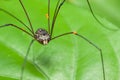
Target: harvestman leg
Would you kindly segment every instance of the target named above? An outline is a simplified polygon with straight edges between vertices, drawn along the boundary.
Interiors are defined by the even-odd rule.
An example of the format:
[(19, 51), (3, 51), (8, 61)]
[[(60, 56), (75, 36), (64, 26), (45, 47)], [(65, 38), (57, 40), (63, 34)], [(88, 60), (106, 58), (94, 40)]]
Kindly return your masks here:
[(119, 29), (114, 29), (107, 27), (103, 24), (101, 23), (99, 19), (95, 16), (91, 6), (89, 0), (87, 0), (88, 5), (93, 17), (94, 17), (95, 20), (103, 27), (109, 30), (116, 31)]
[(20, 30), (26, 33), (32, 37), (34, 36), (25, 30), (19, 27), (14, 24), (5, 24), (1, 26), (0, 27), (0, 28), (7, 27), (11, 26)]
[[(26, 66), (27, 58), (29, 54), (33, 43), (34, 43), (35, 39), (31, 40), (30, 44), (29, 45), (28, 49), (27, 49), (27, 52), (24, 59), (23, 64), (22, 64), (22, 68), (21, 68), (21, 76), (20, 76), (20, 80), (23, 80), (23, 74), (24, 74), (25, 66)], [(42, 73), (45, 77), (47, 77), (48, 80), (50, 80), (49, 77), (47, 75), (35, 62), (35, 59), (33, 55), (33, 64), (36, 67), (36, 69), (38, 69), (38, 71), (42, 72)], [(34, 54), (33, 54), (34, 55)]]
[[(25, 66), (26, 66), (27, 57), (28, 57), (30, 51), (33, 43), (34, 43), (35, 39), (31, 40), (30, 44), (29, 44), (29, 47), (28, 46), (27, 53), (26, 54), (22, 65), (22, 68), (21, 68), (21, 76), (20, 76), (20, 80), (23, 80), (23, 74), (24, 74)], [(40, 68), (40, 66), (37, 65), (35, 62), (35, 57), (33, 56), (33, 64), (36, 67), (36, 69), (38, 69), (38, 71), (40, 71), (45, 77), (47, 77), (47, 80), (50, 80), (50, 78), (47, 76), (47, 74)], [(34, 54), (33, 54), (34, 55)]]
[[(34, 41), (35, 40), (32, 40), (27, 51), (24, 61), (22, 67), (21, 72), (21, 76), (20, 80), (24, 79), (23, 78), (23, 75), (26, 63), (28, 54), (29, 54), (29, 51)], [(29, 23), (31, 31), (33, 34), (34, 35), (35, 35), (34, 32), (31, 21), (30, 20), (29, 16), (21, 0), (19, 0), (20, 3), (24, 11)], [(48, 20), (48, 31), (50, 34), (50, 0), (48, 0), (48, 17), (49, 15)], [(45, 72), (41, 70), (43, 69), (40, 69), (40, 67), (38, 67), (36, 63), (35, 64), (34, 62), (34, 58), (33, 61), (34, 64), (36, 68), (40, 70), (40, 71), (42, 71), (42, 73), (49, 79), (49, 77), (44, 73)]]
[(1, 11), (5, 13), (15, 19), (22, 24), (31, 32), (32, 32), (30, 28), (23, 22), (15, 16), (9, 12), (1, 8), (0, 7), (0, 11)]
[(48, 17), (47, 15), (48, 19), (48, 32), (50, 35), (50, 0), (48, 0)]
[[(27, 53), (26, 54), (22, 65), (21, 72), (20, 80), (23, 80), (23, 76), (24, 70), (26, 65), (27, 57), (29, 54), (30, 49), (32, 45), (35, 40), (33, 39), (30, 43), (28, 49), (27, 48)], [(19, 27), (14, 24), (5, 24), (1, 26), (0, 27), (1, 28), (6, 27), (10, 27), (10, 26), (18, 29), (26, 33), (32, 37), (34, 36), (25, 30)], [(43, 75), (44, 74), (48, 79), (49, 80), (49, 77), (44, 73), (45, 72), (41, 70), (43, 69), (40, 69), (40, 67), (38, 67), (36, 63), (34, 63), (35, 67), (40, 70), (40, 71), (42, 71)]]
[[(103, 73), (103, 80), (107, 80), (105, 78), (105, 70), (104, 66), (103, 57), (102, 50), (97, 46), (89, 40), (83, 36), (79, 34), (78, 34), (75, 32), (67, 32), (69, 33), (65, 33), (52, 38), (52, 39), (50, 40), (53, 40), (62, 36), (68, 35), (69, 34), (73, 34), (78, 36), (85, 40), (90, 44), (96, 48), (98, 50), (99, 50), (101, 58), (102, 65)], [(57, 16), (60, 10), (62, 5), (63, 5), (66, 0), (63, 0), (60, 4), (60, 0), (59, 0), (56, 7), (53, 18), (51, 29), (51, 37), (52, 37), (53, 29), (54, 29), (54, 25), (56, 21)], [(95, 17), (95, 20), (96, 18), (92, 10), (91, 6), (89, 2), (89, 0), (87, 0), (87, 2), (89, 6), (92, 13), (93, 17)], [(98, 19), (97, 18), (98, 23), (103, 24), (101, 23), (100, 23)]]
[[(23, 73), (25, 66), (28, 54), (31, 46), (34, 41), (33, 39), (30, 43), (30, 44), (28, 48), (27, 53), (25, 57), (24, 61), (22, 65), (21, 74), (20, 80), (22, 80), (23, 76)], [(13, 24), (5, 24), (1, 26), (0, 27), (0, 28), (7, 27), (11, 26), (20, 30), (26, 33), (32, 37), (34, 36), (25, 30)]]
[(57, 17), (58, 14), (62, 6), (66, 0), (63, 0), (60, 4), (60, 0), (57, 2), (57, 6), (56, 6), (53, 18), (52, 23), (51, 29), (51, 33), (50, 33), (52, 37), (54, 27)]
[[(27, 52), (25, 56), (24, 61), (23, 61), (22, 68), (21, 68), (21, 76), (20, 76), (20, 80), (23, 80), (23, 74), (24, 74), (25, 66), (26, 66), (26, 61), (27, 61), (28, 54), (29, 55), (32, 45), (34, 43), (35, 39), (31, 40), (30, 44), (29, 44), (29, 47), (28, 46)], [(42, 72), (43, 75), (45, 75), (45, 77), (47, 77), (48, 80), (50, 80), (49, 77), (47, 75), (35, 62), (35, 59), (33, 55), (33, 64), (38, 69), (38, 71)], [(34, 55), (34, 54), (33, 54)]]
[(32, 45), (35, 40), (34, 39), (32, 40), (31, 41), (27, 50), (27, 52), (24, 59), (21, 70), (21, 73), (20, 80), (23, 80), (23, 75), (26, 64), (27, 58), (28, 55)]
[(67, 32), (69, 33), (65, 33), (52, 38), (51, 40), (53, 40), (60, 37), (71, 34), (73, 34), (79, 37), (80, 37), (86, 41), (93, 46), (98, 50), (99, 50), (102, 64), (102, 66), (103, 72), (102, 70), (103, 76), (103, 80), (106, 80), (105, 73), (104, 61), (103, 57), (102, 50), (97, 46), (85, 37), (75, 32)]
[(34, 34), (34, 29), (33, 29), (31, 21), (27, 12), (21, 0), (19, 0), (20, 3), (23, 9), (26, 16), (29, 23), (32, 34)]

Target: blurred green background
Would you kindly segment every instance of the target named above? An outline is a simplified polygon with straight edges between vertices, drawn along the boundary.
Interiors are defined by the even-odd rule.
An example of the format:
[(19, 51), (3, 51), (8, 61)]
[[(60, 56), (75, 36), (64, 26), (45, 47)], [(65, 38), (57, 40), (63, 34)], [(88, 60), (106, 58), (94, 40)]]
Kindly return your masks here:
[[(91, 13), (87, 4), (86, 0), (67, 0), (63, 6), (62, 7), (57, 19), (54, 30), (53, 35), (54, 36), (56, 36), (63, 33), (71, 31), (75, 31), (84, 36), (90, 40), (101, 48), (103, 52), (104, 61), (105, 65), (106, 80), (120, 80), (120, 69), (119, 65), (120, 59), (120, 53), (119, 55), (120, 49), (120, 36), (119, 38), (120, 32), (120, 15), (119, 17), (120, 11), (120, 1), (118, 0), (90, 0), (91, 5), (94, 12), (98, 19), (107, 27), (112, 29), (116, 29), (116, 31), (111, 31), (102, 27), (93, 17)], [(34, 43), (31, 50), (30, 49), (30, 54), (28, 57), (27, 65), (25, 69), (24, 80), (47, 80), (47, 76), (48, 77), (52, 80), (103, 80), (101, 64), (99, 51), (95, 48), (82, 39), (76, 36), (72, 35), (68, 35), (57, 39), (53, 41), (51, 41), (48, 45), (44, 46), (40, 44), (37, 42)], [(20, 76), (21, 65), (22, 65), (28, 46), (32, 38), (23, 32), (20, 31), (11, 27), (8, 27), (4, 28), (0, 28), (0, 80), (18, 80)], [(26, 8), (32, 22), (34, 30), (38, 30), (36, 29), (41, 28), (47, 29), (47, 20), (45, 14), (46, 16), (47, 10), (47, 0), (22, 0), (22, 1)], [(18, 0), (0, 0), (0, 8), (4, 9), (8, 11), (16, 16), (20, 19), (26, 24), (29, 25), (28, 23), (25, 15)], [(17, 25), (22, 28), (26, 29), (25, 27), (13, 18), (6, 14), (0, 11), (0, 25), (2, 25), (8, 23), (12, 23)], [(56, 4), (57, 0), (51, 0), (51, 16), (53, 16), (53, 14)], [(38, 66), (43, 70), (45, 74), (44, 74), (33, 65), (33, 57), (34, 57)]]

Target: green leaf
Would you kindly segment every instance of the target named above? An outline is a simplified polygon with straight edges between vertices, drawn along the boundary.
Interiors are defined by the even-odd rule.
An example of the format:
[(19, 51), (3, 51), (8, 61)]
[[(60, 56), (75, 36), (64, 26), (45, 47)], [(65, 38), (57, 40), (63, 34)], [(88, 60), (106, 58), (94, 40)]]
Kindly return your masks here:
[[(44, 46), (36, 42), (33, 44), (29, 54), (27, 63), (25, 67), (24, 76), (24, 80), (47, 80), (48, 78), (51, 80), (103, 80), (102, 67), (100, 55), (100, 53), (95, 47), (91, 45), (83, 39), (79, 37), (72, 34), (71, 35), (67, 35), (56, 39), (51, 41), (49, 44)], [(100, 48), (102, 49), (104, 61), (105, 68), (106, 80), (118, 80), (120, 79), (119, 74), (120, 74), (119, 69), (119, 61), (120, 61), (119, 57), (119, 53), (120, 49), (119, 50), (120, 41), (119, 43), (120, 38), (118, 37), (120, 33), (120, 31), (111, 31), (104, 28), (94, 19), (89, 10), (84, 7), (79, 6), (79, 3), (77, 7), (75, 3), (69, 3), (69, 1), (63, 5), (57, 18), (53, 34), (53, 36), (56, 36), (63, 33), (68, 32), (75, 31), (84, 36), (91, 41)], [(28, 35), (26, 33), (22, 32), (21, 31), (9, 26), (10, 27), (0, 28), (0, 80), (16, 80), (20, 79), (21, 73), (21, 67), (29, 45), (32, 38)], [(34, 30), (38, 30), (36, 29), (41, 28), (47, 29), (47, 20), (45, 15), (47, 14), (47, 0), (29, 0), (24, 1), (22, 0), (23, 3), (30, 17)], [(20, 19), (26, 24), (29, 25), (23, 10), (18, 0), (1, 0), (0, 3), (0, 8), (4, 9), (8, 11), (16, 16)], [(107, 12), (100, 13), (102, 12), (100, 10), (97, 14), (97, 9), (103, 10), (106, 7), (108, 7), (108, 5), (102, 6), (95, 9), (94, 5), (98, 6), (97, 5), (96, 3), (89, 2), (91, 3), (96, 16), (103, 22), (104, 25), (109, 27), (108, 24), (115, 24), (110, 26), (111, 27), (118, 27), (119, 29), (119, 24), (117, 21), (120, 19), (112, 18), (116, 15), (107, 15)], [(13, 18), (6, 14), (0, 11), (0, 25), (6, 24), (7, 23), (11, 23), (15, 24), (24, 29), (27, 30), (25, 27)], [(51, 0), (51, 20), (52, 22), (52, 17), (53, 15), (57, 0), (55, 1)], [(111, 20), (101, 20), (103, 19), (101, 15), (105, 15), (104, 16), (109, 18)], [(33, 59), (34, 58), (35, 58), (35, 62), (37, 65), (34, 64)], [(78, 0), (76, 0), (76, 2), (81, 2)], [(101, 4), (103, 3), (99, 3), (99, 5)], [(86, 7), (89, 5), (85, 5)], [(35, 67), (38, 66), (39, 68)]]

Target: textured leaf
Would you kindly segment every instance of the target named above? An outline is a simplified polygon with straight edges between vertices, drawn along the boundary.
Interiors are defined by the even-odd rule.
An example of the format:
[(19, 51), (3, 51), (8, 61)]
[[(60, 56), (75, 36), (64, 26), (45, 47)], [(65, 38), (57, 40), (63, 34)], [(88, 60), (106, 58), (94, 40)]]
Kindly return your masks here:
[[(30, 49), (30, 54), (28, 58), (27, 64), (25, 68), (24, 80), (47, 80), (47, 76), (48, 77), (52, 80), (103, 80), (102, 70), (101, 65), (100, 54), (98, 50), (94, 47), (84, 40), (77, 36), (71, 35), (67, 35), (52, 41), (47, 45), (43, 46), (37, 42), (34, 43), (31, 50)], [(83, 7), (82, 7), (77, 4), (78, 6), (77, 7), (75, 3), (72, 2), (70, 5), (69, 1), (63, 5), (57, 19), (54, 30), (53, 35), (53, 36), (57, 36), (58, 35), (66, 32), (75, 31), (89, 39), (91, 41), (102, 49), (103, 53), (105, 69), (106, 76), (106, 80), (120, 80), (119, 74), (119, 51), (120, 51), (119, 47), (120, 41), (119, 43), (120, 38), (118, 36), (120, 33), (120, 31), (111, 31), (104, 28), (95, 20), (91, 14), (87, 5), (84, 5), (86, 1), (83, 1)], [(0, 80), (18, 80), (20, 77), (21, 66), (23, 62), (27, 49), (32, 38), (28, 35), (21, 31), (11, 27), (7, 27), (3, 28), (0, 28)], [(26, 0), (24, 1), (22, 0), (29, 14), (34, 30), (36, 30), (41, 27), (47, 29), (47, 20), (45, 14), (46, 16), (47, 10), (47, 0)], [(105, 8), (110, 6), (106, 5), (99, 7), (93, 7), (98, 5), (99, 4), (92, 1), (90, 1), (98, 19), (106, 26), (114, 28), (119, 28), (119, 18), (114, 18), (115, 15), (108, 15), (108, 12), (104, 12), (102, 11), (103, 9), (107, 10), (109, 9)], [(0, 8), (2, 8), (10, 12), (16, 16), (29, 26), (26, 17), (18, 0), (1, 0), (0, 3)], [(0, 11), (0, 25), (2, 25), (8, 23), (13, 23), (23, 28), (24, 29), (26, 29), (23, 25), (18, 22), (13, 18), (6, 14)], [(51, 0), (51, 16), (53, 15), (53, 11), (54, 11), (57, 0), (55, 1)], [(37, 65), (41, 70), (35, 67), (34, 63), (33, 62), (33, 58), (35, 58)], [(104, 17), (106, 17), (110, 20), (103, 20)], [(76, 2), (80, 3), (80, 0), (76, 0)], [(114, 24), (115, 25), (107, 26), (110, 24)], [(118, 7), (115, 7), (115, 9), (118, 9), (119, 5)], [(99, 3), (100, 6), (103, 3)], [(110, 8), (112, 9), (108, 11), (114, 10), (114, 9)], [(119, 12), (115, 14), (119, 15)], [(112, 6), (112, 2), (110, 2), (111, 4)], [(99, 12), (96, 10), (100, 10)]]

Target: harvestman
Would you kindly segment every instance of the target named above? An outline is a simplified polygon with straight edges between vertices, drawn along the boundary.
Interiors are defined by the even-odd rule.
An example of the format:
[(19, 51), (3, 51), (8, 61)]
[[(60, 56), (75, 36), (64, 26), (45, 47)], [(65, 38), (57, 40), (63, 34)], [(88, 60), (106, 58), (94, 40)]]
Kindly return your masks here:
[[(66, 0), (61, 1), (59, 0), (58, 1), (55, 9), (53, 18), (52, 22), (52, 26), (50, 23), (50, 0), (48, 0), (48, 30), (47, 30), (40, 28), (35, 32), (32, 26), (32, 24), (29, 17), (27, 12), (21, 0), (19, 0), (20, 3), (25, 13), (27, 19), (29, 23), (29, 26), (28, 26), (23, 22), (15, 16), (7, 11), (1, 8), (0, 7), (0, 11), (1, 11), (7, 14), (15, 19), (27, 28), (29, 31), (27, 31), (14, 24), (8, 23), (9, 24), (5, 24), (1, 26), (0, 27), (0, 28), (5, 27), (6, 27), (10, 26), (18, 29), (24, 32), (30, 36), (33, 37), (33, 41), (32, 39), (27, 50), (26, 56), (25, 56), (21, 71), (21, 75), (20, 80), (23, 80), (23, 75), (25, 67), (26, 61), (27, 61), (27, 57), (29, 53), (31, 47), (34, 41), (38, 41), (40, 44), (45, 45), (46, 45), (51, 41), (57, 38), (67, 35), (72, 34), (77, 36), (80, 37), (86, 41), (91, 45), (95, 47), (100, 53), (101, 63), (103, 78), (103, 80), (106, 80), (105, 71), (104, 63), (103, 58), (103, 54), (101, 48), (100, 48), (93, 43), (85, 37), (81, 35), (76, 32), (67, 32), (60, 35), (54, 37), (52, 36), (55, 22), (56, 22), (56, 19), (61, 7), (64, 3)], [(90, 5), (89, 1), (87, 0), (87, 2), (89, 6), (91, 12), (94, 18), (101, 24), (101, 23), (95, 16)]]

